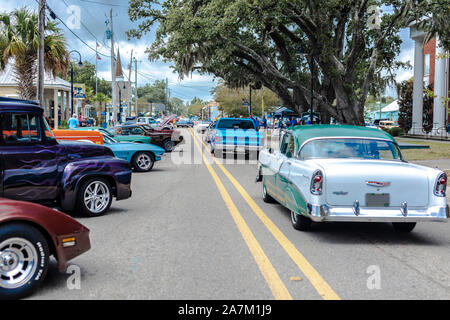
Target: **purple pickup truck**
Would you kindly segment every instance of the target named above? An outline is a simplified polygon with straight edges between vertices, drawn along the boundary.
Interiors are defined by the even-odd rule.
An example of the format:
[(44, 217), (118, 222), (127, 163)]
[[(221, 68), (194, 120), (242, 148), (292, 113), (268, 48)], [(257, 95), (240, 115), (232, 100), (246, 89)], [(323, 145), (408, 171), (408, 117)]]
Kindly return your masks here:
[(43, 108), (32, 102), (0, 97), (0, 197), (40, 203), (50, 206), (57, 206), (66, 212), (74, 211), (87, 216), (100, 216), (108, 210), (114, 197), (118, 200), (129, 198), (131, 194), (131, 178), (132, 172), (128, 162), (114, 157), (113, 153), (109, 148), (99, 145), (84, 143), (58, 143), (54, 137), (43, 115)]

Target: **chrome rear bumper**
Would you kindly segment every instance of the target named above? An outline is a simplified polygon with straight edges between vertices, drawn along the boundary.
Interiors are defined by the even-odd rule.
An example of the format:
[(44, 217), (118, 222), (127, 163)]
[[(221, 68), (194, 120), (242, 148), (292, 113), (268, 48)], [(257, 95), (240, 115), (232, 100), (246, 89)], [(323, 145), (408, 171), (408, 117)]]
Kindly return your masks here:
[(220, 150), (224, 152), (231, 152), (238, 153), (254, 151), (258, 151), (262, 150), (265, 146), (249, 145), (244, 145), (224, 144), (219, 144), (215, 143), (215, 149)]
[(330, 207), (326, 205), (314, 205), (308, 204), (308, 215), (313, 221), (318, 222), (334, 221), (337, 222), (418, 222), (422, 221), (439, 222), (446, 222), (450, 217), (449, 206), (443, 207), (436, 206), (423, 209), (408, 209), (406, 212), (400, 208), (390, 208), (386, 209), (382, 208), (364, 208), (362, 207), (357, 210), (353, 207)]

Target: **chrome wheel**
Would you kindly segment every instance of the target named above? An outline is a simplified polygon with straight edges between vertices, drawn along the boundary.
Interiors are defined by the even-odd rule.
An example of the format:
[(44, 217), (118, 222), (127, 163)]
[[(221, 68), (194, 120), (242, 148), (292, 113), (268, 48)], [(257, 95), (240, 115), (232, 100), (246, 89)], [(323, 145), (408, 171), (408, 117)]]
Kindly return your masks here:
[(100, 181), (93, 181), (86, 187), (83, 198), (84, 198), (84, 203), (86, 208), (93, 213), (101, 213), (109, 204), (111, 195), (108, 186), (104, 182)]
[(33, 244), (26, 239), (17, 237), (4, 240), (0, 245), (0, 286), (9, 289), (13, 289), (21, 287), (30, 281), (36, 271), (38, 260), (38, 254)]
[(164, 148), (167, 152), (171, 152), (175, 148), (175, 144), (174, 141), (170, 140), (167, 140), (164, 144)]
[(153, 163), (151, 156), (145, 153), (139, 154), (136, 160), (136, 163), (140, 170), (147, 171), (152, 167)]

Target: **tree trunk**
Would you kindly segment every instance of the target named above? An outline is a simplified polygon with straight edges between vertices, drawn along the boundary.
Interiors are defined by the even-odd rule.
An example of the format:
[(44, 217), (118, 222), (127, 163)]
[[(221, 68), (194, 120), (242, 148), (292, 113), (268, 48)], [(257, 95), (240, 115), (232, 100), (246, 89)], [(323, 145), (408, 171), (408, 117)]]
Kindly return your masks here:
[(36, 82), (36, 75), (35, 54), (25, 55), (23, 58), (16, 58), (15, 69), (15, 76), (18, 83), (18, 89), (20, 98), (27, 100), (35, 100), (37, 90), (35, 82)]

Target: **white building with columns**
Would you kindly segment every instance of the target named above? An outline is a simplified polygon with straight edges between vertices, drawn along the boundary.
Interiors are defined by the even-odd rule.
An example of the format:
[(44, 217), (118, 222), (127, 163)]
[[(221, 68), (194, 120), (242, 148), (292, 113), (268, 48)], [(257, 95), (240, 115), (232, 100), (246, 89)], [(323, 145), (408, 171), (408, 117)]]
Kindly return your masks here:
[(423, 119), (423, 92), (425, 87), (431, 84), (435, 95), (433, 102), (433, 126), (430, 135), (433, 136), (450, 138), (450, 135), (447, 131), (447, 126), (449, 122), (449, 113), (444, 99), (448, 97), (450, 76), (449, 73), (449, 59), (440, 45), (438, 36), (427, 43), (424, 43), (425, 36), (425, 32), (417, 27), (417, 23), (414, 22), (409, 25), (410, 31), (410, 37), (414, 42), (414, 74), (413, 97), (412, 127), (409, 134), (418, 135), (425, 135)]
[[(58, 77), (53, 77), (52, 73), (45, 73), (44, 86), (44, 103), (40, 105), (44, 108), (44, 113), (53, 125), (54, 128), (57, 129), (62, 120), (67, 120), (70, 116), (70, 91), (71, 89), (70, 82), (64, 80)], [(14, 63), (10, 62), (5, 67), (4, 71), (0, 72), (0, 96), (14, 98), (20, 98), (14, 70)]]

